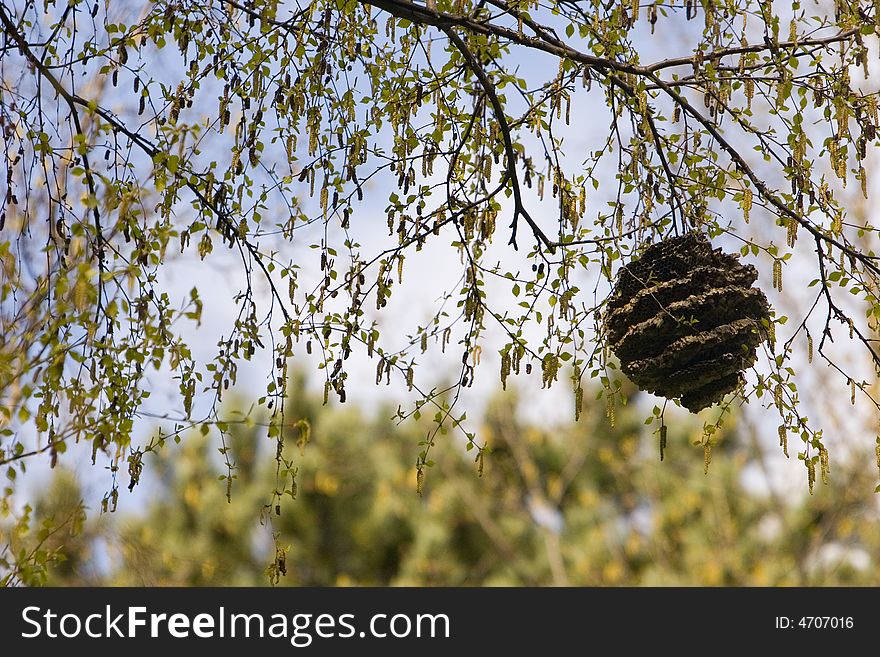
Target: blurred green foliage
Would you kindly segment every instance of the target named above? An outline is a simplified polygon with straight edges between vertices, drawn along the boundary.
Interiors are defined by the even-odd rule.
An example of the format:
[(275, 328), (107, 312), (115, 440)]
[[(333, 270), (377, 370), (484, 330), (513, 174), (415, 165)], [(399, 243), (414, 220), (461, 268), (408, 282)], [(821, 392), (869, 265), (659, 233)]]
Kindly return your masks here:
[(716, 435), (712, 463), (705, 470), (701, 426), (690, 416), (667, 417), (668, 441), (664, 462), (659, 460), (656, 427), (643, 424), (644, 409), (620, 408), (612, 428), (601, 403), (588, 407), (578, 423), (559, 423), (557, 416), (534, 423), (522, 420), (524, 401), (512, 393), (497, 396), (482, 420), (481, 436), (491, 447), (480, 476), (472, 454), (450, 441), (437, 447), (420, 496), (416, 490), (416, 445), (424, 434), (416, 423), (395, 424), (388, 408), (368, 415), (361, 408), (322, 406), (299, 386), (285, 412), (290, 426), (305, 419), (311, 430), (307, 446), (286, 446), (297, 465), (296, 496), (277, 509), (267, 503), (277, 482), (271, 445), (262, 426), (233, 425), (227, 443), (236, 473), (229, 502), (215, 437), (192, 435), (156, 456), (156, 493), (141, 514), (125, 510), (86, 518), (73, 476), (60, 469), (24, 524), (4, 526), (5, 561), (8, 583), (63, 585), (265, 585), (270, 574), (281, 585), (738, 585), (877, 585), (880, 526), (873, 471), (862, 456), (833, 466), (828, 486), (818, 486), (814, 495), (787, 496), (769, 486), (744, 485), (744, 473), (751, 472), (750, 482), (763, 480), (762, 437), (730, 418)]

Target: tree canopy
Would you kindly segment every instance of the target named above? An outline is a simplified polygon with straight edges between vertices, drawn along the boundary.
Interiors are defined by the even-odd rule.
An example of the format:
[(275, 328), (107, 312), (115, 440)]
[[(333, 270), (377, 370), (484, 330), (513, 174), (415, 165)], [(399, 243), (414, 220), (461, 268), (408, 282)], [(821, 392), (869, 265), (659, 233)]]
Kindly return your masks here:
[[(104, 503), (114, 509), (119, 485), (136, 486), (147, 454), (192, 428), (218, 428), (230, 487), (236, 474), (220, 403), (246, 361), (268, 354), (265, 389), (253, 395), (269, 414), (267, 433), (277, 444), (275, 505), (296, 488), (297, 459), (284, 446), (300, 439), (309, 427), (285, 416), (290, 360), (310, 354), (317, 359), (327, 402), (368, 383), (349, 379), (351, 354), (373, 359), (376, 383), (398, 379), (412, 392), (397, 415), (434, 418), (419, 442), (416, 476), (423, 482), (437, 437), (460, 429), (479, 463), (486, 444), (457, 405), (480, 369), (494, 363), (505, 386), (512, 376), (537, 376), (543, 386), (571, 385), (573, 418), (581, 414), (588, 382), (595, 379), (612, 419), (627, 395), (603, 326), (604, 307), (618, 270), (651, 243), (695, 229), (759, 268), (773, 306), (765, 351), (738, 391), (721, 408), (752, 399), (777, 410), (780, 449), (798, 454), (812, 483), (830, 462), (821, 427), (806, 418), (797, 384), (806, 368), (827, 365), (829, 380), (852, 391), (853, 404), (876, 409), (880, 278), (876, 227), (856, 207), (852, 191), (869, 196), (869, 158), (877, 144), (878, 94), (871, 81), (880, 9), (866, 0), (809, 3), (756, 0), (613, 1), (525, 0), (406, 0), (42, 2), (19, 0), (2, 4), (0, 127), (6, 164), (0, 224), (0, 462), (10, 480), (37, 454), (55, 463), (70, 443), (87, 442), (108, 463), (113, 481)], [(430, 318), (409, 317), (398, 302), (409, 286), (437, 302)], [(218, 300), (211, 265), (236, 270), (237, 291)], [(174, 383), (177, 401), (159, 411), (148, 404), (161, 376)], [(228, 326), (199, 328), (208, 304), (225, 306)], [(425, 364), (436, 354), (457, 367), (445, 384)], [(135, 430), (158, 414), (165, 422), (151, 440), (138, 441)], [(418, 270), (450, 252), (457, 266), (423, 277)], [(858, 364), (836, 360), (834, 345), (858, 347)], [(218, 327), (217, 347), (204, 356), (203, 331)], [(715, 418), (705, 425), (703, 447), (711, 446)]]

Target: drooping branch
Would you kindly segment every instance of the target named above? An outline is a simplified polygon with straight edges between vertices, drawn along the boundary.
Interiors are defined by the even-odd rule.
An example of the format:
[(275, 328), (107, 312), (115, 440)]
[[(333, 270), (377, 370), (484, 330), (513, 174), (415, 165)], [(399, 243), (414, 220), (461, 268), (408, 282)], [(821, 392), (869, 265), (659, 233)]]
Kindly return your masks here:
[[(78, 133), (82, 134), (77, 110), (81, 107), (96, 114), (106, 121), (114, 132), (125, 136), (152, 160), (163, 151), (140, 133), (131, 130), (110, 112), (91, 101), (69, 91), (61, 83), (33, 52), (26, 41), (6, 13), (4, 8), (0, 6), (0, 18), (5, 30), (17, 43), (21, 52), (41, 75), (65, 101), (71, 110)], [(285, 303), (279, 292), (257, 247), (249, 241), (241, 237), (227, 213), (213, 198), (209, 198), (187, 174), (199, 175), (182, 166), (179, 175), (188, 189), (195, 195), (201, 205), (211, 211), (216, 217), (225, 237), (239, 242), (239, 248), (247, 251), (260, 268), (286, 320), (291, 319)], [(96, 203), (93, 209), (97, 232), (99, 265), (103, 273), (102, 231)], [(83, 154), (84, 166), (90, 193), (97, 201), (97, 192), (88, 163), (87, 156)], [(98, 312), (101, 306), (99, 293)]]
[(14, 40), (20, 51), (65, 101), (70, 111), (76, 134), (81, 142), (74, 149), (81, 158), (88, 191), (91, 198), (93, 219), (95, 231), (95, 253), (98, 261), (99, 273), (97, 291), (96, 320), (103, 306), (103, 283), (105, 264), (103, 229), (97, 201), (97, 188), (88, 155), (87, 138), (83, 131), (78, 104), (73, 94), (67, 91), (33, 52), (31, 48), (7, 13), (5, 8), (0, 5), (0, 21), (3, 25), (5, 33)]
[(516, 166), (517, 162), (516, 153), (513, 147), (510, 127), (505, 114), (504, 108), (499, 99), (492, 82), (484, 69), (462, 39), (457, 35), (453, 29), (444, 25), (440, 28), (447, 36), (466, 61), (469, 69), (476, 75), (492, 106), (504, 144), (506, 165), (503, 182), (508, 181), (511, 187), (515, 204), (514, 213), (510, 227), (512, 232), (509, 243), (517, 249), (516, 237), (518, 218), (522, 217), (528, 224), (537, 240), (552, 251), (552, 242), (540, 228), (530, 215), (523, 202)]
[(880, 260), (880, 256), (872, 256), (858, 251), (837, 240), (834, 236), (821, 230), (808, 220), (793, 210), (761, 179), (757, 175), (752, 167), (747, 163), (742, 155), (723, 135), (715, 123), (706, 117), (689, 102), (680, 92), (652, 73), (647, 76), (677, 104), (700, 124), (719, 145), (737, 167), (755, 186), (762, 196), (776, 208), (780, 214), (796, 222), (810, 232), (812, 236), (836, 247), (848, 255), (862, 262), (866, 268), (876, 275), (880, 275), (880, 267), (874, 262)]
[(823, 350), (826, 339), (832, 340), (830, 325), (832, 317), (848, 327), (858, 338), (870, 354), (876, 370), (880, 373), (880, 356), (871, 343), (870, 339), (866, 336), (862, 332), (838, 305), (834, 301), (829, 290), (830, 284), (825, 263), (827, 256), (823, 248), (823, 244), (820, 238), (815, 237), (816, 249), (820, 279), (821, 291), (826, 300), (827, 310), (827, 316), (818, 348), (819, 353), (824, 354)]
[[(646, 107), (643, 116), (649, 128), (661, 166), (668, 182), (670, 194), (670, 207), (673, 224), (675, 224), (676, 208), (680, 214), (682, 228), (685, 224), (685, 219), (683, 205), (678, 193), (678, 186), (668, 161), (662, 137), (658, 128), (650, 107)], [(610, 74), (606, 77), (612, 85), (618, 87), (633, 99), (637, 99), (637, 93), (633, 88), (614, 74)]]

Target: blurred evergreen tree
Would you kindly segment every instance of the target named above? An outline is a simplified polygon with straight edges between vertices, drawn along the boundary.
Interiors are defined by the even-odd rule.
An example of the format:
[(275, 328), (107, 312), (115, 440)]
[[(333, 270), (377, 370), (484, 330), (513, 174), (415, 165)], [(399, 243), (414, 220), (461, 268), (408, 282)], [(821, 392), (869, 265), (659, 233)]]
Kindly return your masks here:
[[(706, 470), (702, 445), (704, 427), (686, 415), (668, 417), (668, 444), (663, 463), (658, 458), (658, 436), (634, 404), (619, 409), (613, 427), (603, 407), (588, 405), (579, 423), (530, 422), (522, 419), (522, 401), (512, 392), (495, 397), (483, 420), (482, 433), (492, 450), (480, 476), (471, 454), (453, 443), (436, 447), (421, 497), (416, 491), (415, 458), (421, 429), (415, 423), (395, 424), (388, 408), (369, 418), (360, 409), (320, 405), (307, 394), (301, 381), (286, 410), (290, 427), (304, 419), (311, 428), (308, 445), (287, 447), (298, 468), (296, 500), (282, 506), (280, 516), (268, 502), (276, 480), (264, 426), (231, 425), (227, 445), (236, 470), (229, 502), (212, 436), (188, 436), (177, 449), (161, 450), (158, 492), (142, 515), (107, 515), (82, 523), (78, 537), (64, 537), (65, 562), (48, 570), (48, 584), (177, 585), (263, 585), (273, 556), (273, 531), (287, 549), (283, 585), (877, 585), (880, 532), (872, 472), (861, 457), (835, 465), (828, 485), (792, 499), (743, 484), (745, 471), (761, 466), (760, 438), (731, 418), (713, 437), (715, 458)], [(41, 518), (78, 508), (79, 491), (67, 474), (58, 475), (34, 513)], [(103, 575), (98, 577), (94, 545), (107, 545)]]

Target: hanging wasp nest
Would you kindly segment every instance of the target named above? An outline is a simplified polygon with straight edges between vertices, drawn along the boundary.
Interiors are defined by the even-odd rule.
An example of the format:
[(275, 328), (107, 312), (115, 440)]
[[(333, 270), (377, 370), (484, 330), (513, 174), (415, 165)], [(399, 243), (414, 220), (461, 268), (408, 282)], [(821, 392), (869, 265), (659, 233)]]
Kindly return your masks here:
[(622, 268), (609, 301), (605, 321), (609, 344), (620, 361), (622, 371), (641, 389), (671, 399), (680, 399), (681, 404), (693, 413), (721, 401), (723, 397), (741, 384), (744, 371), (756, 362), (757, 346), (766, 339), (770, 317), (767, 299), (761, 290), (752, 286), (758, 276), (754, 266), (741, 264), (736, 256), (713, 249), (707, 237), (700, 232), (689, 232), (682, 236), (664, 240), (647, 248), (641, 256)]

